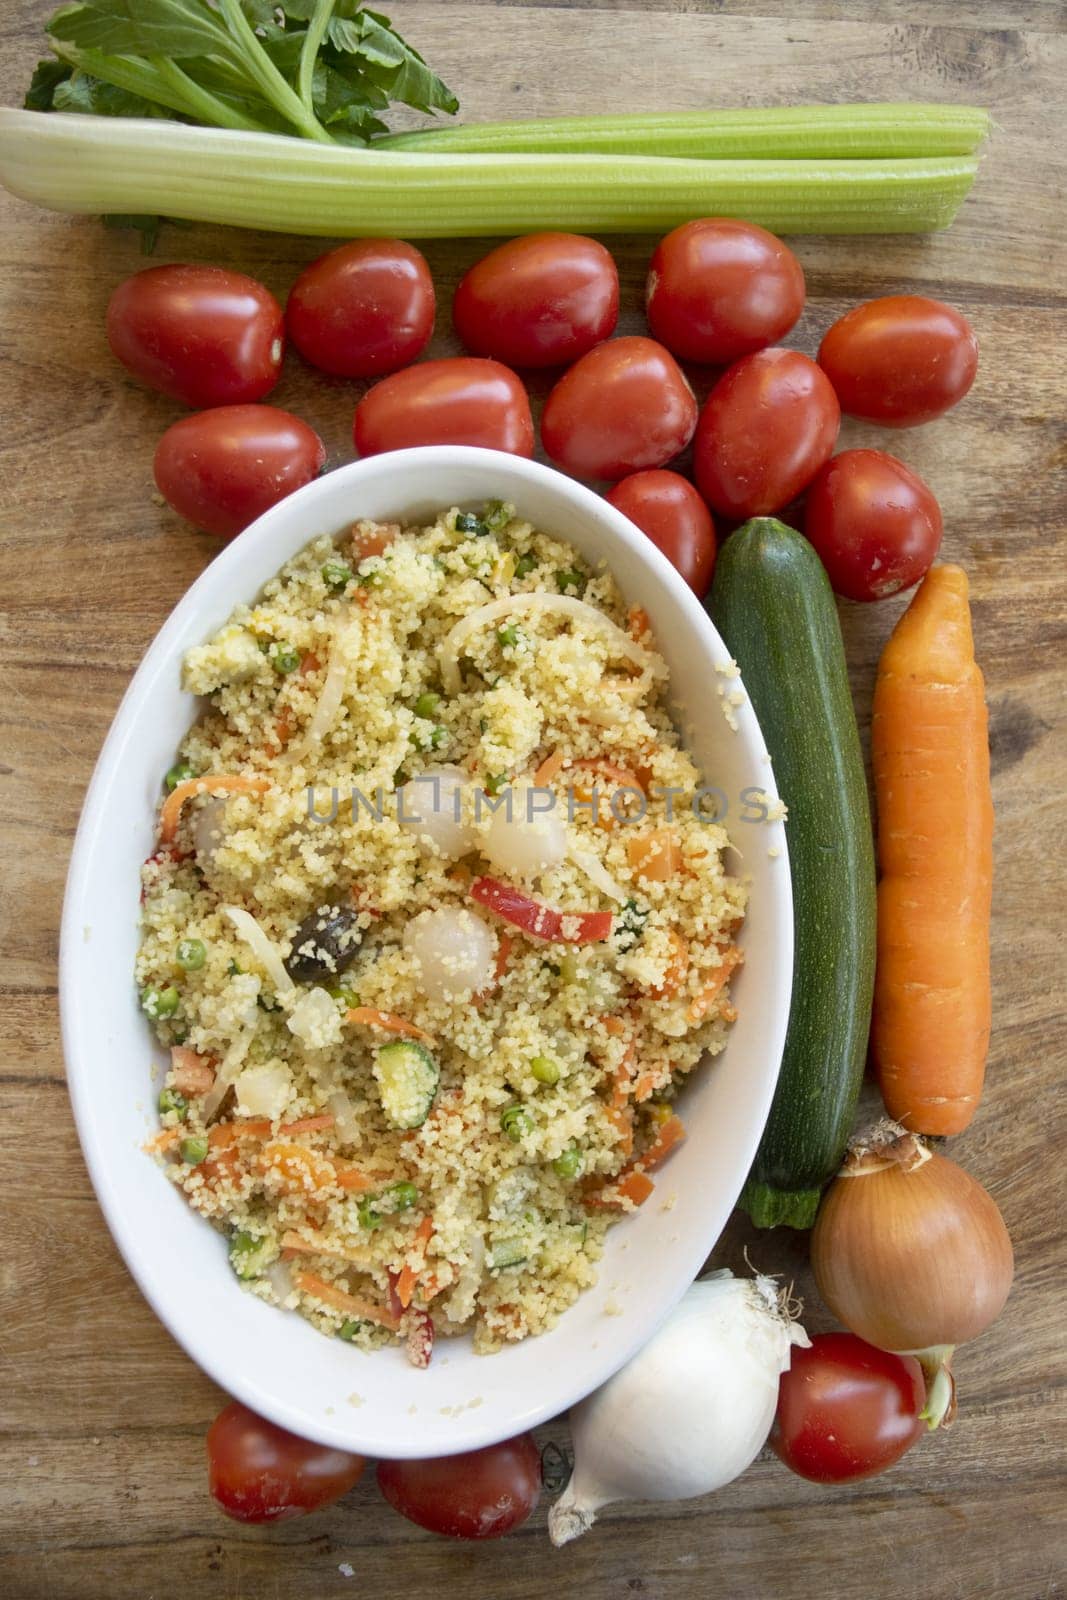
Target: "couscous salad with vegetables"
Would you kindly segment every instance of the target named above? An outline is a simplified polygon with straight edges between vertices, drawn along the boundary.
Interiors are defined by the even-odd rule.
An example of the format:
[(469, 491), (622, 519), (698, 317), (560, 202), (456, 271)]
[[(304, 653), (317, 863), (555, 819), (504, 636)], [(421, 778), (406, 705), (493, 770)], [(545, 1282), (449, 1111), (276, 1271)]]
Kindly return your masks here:
[(143, 1009), (170, 1056), (151, 1150), (194, 1207), (226, 1235), (235, 1276), (263, 1300), (303, 1312), (322, 1332), (368, 1348), (399, 1339), (416, 1365), (428, 1364), (435, 1338), (469, 1330), (482, 1353), (544, 1330), (593, 1282), (606, 1228), (652, 1196), (661, 1165), (686, 1132), (672, 1102), (685, 1077), (726, 1042), (745, 886), (726, 870), (727, 833), (701, 805), (701, 776), (682, 747), (666, 706), (667, 672), (643, 611), (626, 607), (608, 573), (495, 502), (477, 512), (449, 510), (423, 529), (360, 521), (340, 536), (316, 539), (208, 642), (186, 652), (182, 684), (205, 703), (166, 779), (157, 851), (143, 867), (143, 935), (136, 968)]

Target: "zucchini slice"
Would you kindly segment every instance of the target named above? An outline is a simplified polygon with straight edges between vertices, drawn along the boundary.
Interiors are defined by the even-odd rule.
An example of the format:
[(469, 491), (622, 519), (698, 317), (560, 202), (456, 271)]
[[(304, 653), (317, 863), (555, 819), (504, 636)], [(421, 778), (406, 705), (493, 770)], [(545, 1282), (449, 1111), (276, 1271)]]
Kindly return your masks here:
[(439, 1069), (435, 1059), (421, 1043), (410, 1041), (395, 1041), (378, 1048), (373, 1068), (383, 1109), (394, 1128), (405, 1130), (417, 1128), (424, 1122), (435, 1097), (439, 1080)]

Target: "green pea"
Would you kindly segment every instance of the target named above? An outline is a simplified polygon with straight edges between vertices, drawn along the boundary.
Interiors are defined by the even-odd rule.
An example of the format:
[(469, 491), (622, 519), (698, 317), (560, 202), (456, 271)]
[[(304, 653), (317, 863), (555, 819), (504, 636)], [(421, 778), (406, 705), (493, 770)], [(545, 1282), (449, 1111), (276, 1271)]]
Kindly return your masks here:
[(180, 995), (177, 987), (169, 986), (161, 990), (151, 987), (144, 989), (141, 998), (142, 1009), (152, 1021), (160, 1020), (173, 1016), (178, 1009), (180, 1002)]
[(558, 1084), (561, 1074), (561, 1069), (556, 1061), (546, 1056), (537, 1056), (530, 1062), (530, 1069), (533, 1076), (539, 1083), (550, 1086)]
[(387, 1193), (392, 1196), (395, 1211), (406, 1211), (415, 1205), (419, 1198), (419, 1191), (413, 1183), (406, 1181), (402, 1181), (391, 1186)]
[(274, 643), (269, 647), (268, 654), (272, 667), (280, 674), (289, 674), (296, 670), (300, 661), (300, 654), (293, 646), (283, 643)]
[(539, 563), (537, 558), (532, 554), (528, 553), (519, 557), (517, 562), (514, 575), (515, 579), (523, 579), (536, 569)]
[(180, 1159), (186, 1164), (193, 1166), (200, 1164), (207, 1158), (209, 1147), (208, 1138), (204, 1135), (193, 1135), (182, 1140), (179, 1147)]
[(181, 1121), (185, 1121), (188, 1113), (188, 1103), (184, 1095), (179, 1091), (173, 1088), (167, 1087), (162, 1090), (158, 1099), (158, 1110), (162, 1116), (173, 1112)]
[(195, 768), (187, 761), (181, 761), (172, 766), (165, 775), (164, 783), (168, 792), (173, 792), (178, 785), (197, 776)]
[(360, 1004), (358, 993), (344, 985), (333, 985), (326, 991), (338, 1003), (339, 1007), (345, 1011), (358, 1008)]
[(455, 532), (473, 534), (477, 536), (485, 536), (489, 530), (487, 523), (472, 513), (457, 513), (454, 524)]
[(577, 569), (563, 569), (556, 572), (556, 579), (559, 590), (564, 593), (573, 591), (580, 597), (584, 592), (587, 580)]
[(360, 1226), (371, 1232), (383, 1225), (383, 1219), (374, 1207), (371, 1197), (367, 1197), (359, 1201), (357, 1213)]
[(206, 959), (206, 946), (200, 939), (187, 939), (179, 941), (176, 951), (176, 959), (178, 966), (187, 972), (198, 971), (204, 967)]
[(580, 1175), (583, 1169), (584, 1159), (582, 1151), (576, 1146), (570, 1146), (552, 1161), (552, 1169), (563, 1181), (572, 1181)]
[(497, 630), (497, 639), (501, 646), (507, 648), (517, 645), (520, 635), (518, 627), (513, 624), (509, 624)]
[(352, 568), (346, 563), (332, 560), (326, 562), (321, 569), (321, 575), (325, 584), (333, 590), (340, 591), (347, 587), (353, 576)]
[(419, 695), (414, 703), (413, 710), (415, 715), (424, 719), (433, 719), (442, 697), (439, 693), (427, 691)]
[(527, 1109), (522, 1104), (514, 1104), (505, 1108), (500, 1117), (501, 1128), (511, 1141), (517, 1143), (533, 1131), (534, 1123)]
[(338, 1337), (347, 1342), (352, 1342), (363, 1325), (360, 1320), (349, 1318), (344, 1321), (338, 1331)]

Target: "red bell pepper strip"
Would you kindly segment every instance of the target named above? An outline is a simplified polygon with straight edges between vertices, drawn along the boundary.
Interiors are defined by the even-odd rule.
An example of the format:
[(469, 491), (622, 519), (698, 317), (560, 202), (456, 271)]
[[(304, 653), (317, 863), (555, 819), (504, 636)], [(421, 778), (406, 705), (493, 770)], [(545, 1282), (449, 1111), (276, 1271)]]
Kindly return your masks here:
[(533, 939), (578, 945), (599, 942), (607, 939), (612, 932), (613, 916), (610, 912), (572, 912), (545, 905), (502, 881), (488, 877), (479, 877), (471, 883), (469, 892), (472, 899), (486, 907)]

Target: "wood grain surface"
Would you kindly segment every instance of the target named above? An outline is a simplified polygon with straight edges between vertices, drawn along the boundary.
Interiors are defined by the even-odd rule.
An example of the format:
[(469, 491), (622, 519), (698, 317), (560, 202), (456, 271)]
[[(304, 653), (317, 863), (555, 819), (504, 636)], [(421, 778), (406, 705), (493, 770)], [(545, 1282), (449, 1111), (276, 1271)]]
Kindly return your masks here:
[[(0, 843), (3, 889), (0, 992), (0, 1593), (7, 1597), (319, 1597), (362, 1593), (386, 1600), (531, 1600), (555, 1592), (605, 1600), (628, 1596), (770, 1600), (789, 1594), (884, 1600), (1037, 1600), (1060, 1594), (1067, 1566), (1064, 1380), (1064, 701), (1067, 630), (1065, 103), (1067, 51), (1062, 0), (755, 0), (509, 4), (437, 2), (392, 4), (396, 22), (459, 91), (469, 119), (562, 112), (900, 97), (985, 103), (999, 123), (975, 192), (951, 233), (933, 238), (801, 241), (809, 308), (791, 341), (813, 351), (824, 328), (852, 302), (877, 293), (926, 289), (962, 306), (982, 340), (976, 387), (956, 415), (887, 442), (932, 482), (945, 510), (945, 555), (967, 566), (990, 703), (997, 826), (994, 931), (995, 1026), (985, 1103), (953, 1152), (996, 1194), (1016, 1241), (1017, 1287), (999, 1324), (957, 1360), (962, 1414), (953, 1432), (927, 1439), (887, 1476), (835, 1491), (797, 1480), (767, 1456), (718, 1497), (679, 1505), (614, 1508), (582, 1543), (556, 1554), (546, 1541), (544, 1508), (506, 1543), (472, 1548), (435, 1541), (387, 1510), (370, 1475), (337, 1509), (265, 1532), (225, 1522), (206, 1497), (203, 1434), (224, 1398), (172, 1342), (127, 1275), (96, 1206), (78, 1148), (65, 1089), (56, 1018), (57, 925), (68, 854), (89, 773), (119, 699), (152, 635), (215, 549), (153, 500), (151, 451), (177, 408), (131, 383), (107, 354), (102, 317), (110, 289), (141, 264), (132, 237), (0, 199)], [(319, 243), (193, 227), (166, 231), (158, 258), (215, 261), (251, 270), (281, 295)], [(292, 359), (276, 396), (323, 431), (335, 463), (347, 459), (354, 387), (315, 376)], [(805, 1240), (788, 1233), (757, 1236), (736, 1219), (713, 1260), (795, 1275), (814, 1328), (826, 1326), (807, 1276)], [(49, 0), (4, 0), (0, 22), (0, 98), (18, 102), (38, 52)], [(842, 607), (857, 704), (865, 725), (876, 656), (900, 606)], [(466, 240), (428, 248), (443, 310), (433, 354), (452, 350), (447, 309), (456, 279), (484, 248)], [(615, 243), (624, 280), (624, 331), (638, 331), (647, 241)], [(844, 443), (875, 441), (876, 432), (847, 425)]]

